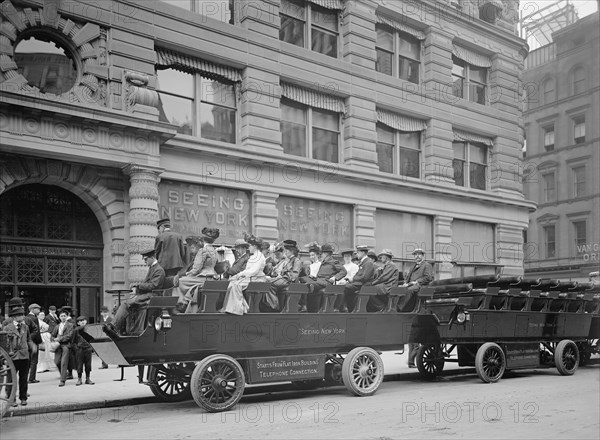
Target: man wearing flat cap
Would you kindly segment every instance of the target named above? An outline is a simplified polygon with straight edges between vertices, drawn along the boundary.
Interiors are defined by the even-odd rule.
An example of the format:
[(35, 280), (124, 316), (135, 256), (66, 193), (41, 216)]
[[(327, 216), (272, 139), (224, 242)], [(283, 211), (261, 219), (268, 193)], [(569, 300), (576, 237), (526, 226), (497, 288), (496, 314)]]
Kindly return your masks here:
[(133, 295), (128, 299), (122, 302), (115, 314), (113, 323), (105, 324), (105, 331), (107, 327), (109, 332), (112, 330), (114, 336), (115, 329), (123, 334), (123, 328), (130, 312), (130, 308), (138, 312), (146, 308), (152, 296), (152, 291), (162, 288), (165, 278), (165, 272), (156, 259), (154, 249), (145, 251), (141, 254), (146, 264), (149, 268), (146, 276), (143, 282), (138, 285)]
[[(24, 308), (15, 306), (9, 312), (9, 322), (2, 327), (2, 331), (7, 333), (8, 344), (7, 351), (14, 364), (18, 376), (19, 392), (19, 398), (23, 406), (27, 405), (28, 378), (29, 366), (29, 348), (31, 341), (28, 327), (24, 320)], [(12, 405), (16, 406), (16, 402)]]
[(371, 259), (367, 255), (370, 247), (363, 245), (356, 246), (357, 257), (359, 258), (359, 269), (353, 279), (352, 283), (347, 284), (344, 290), (344, 300), (345, 304), (342, 305), (337, 303), (333, 306), (337, 309), (339, 304), (339, 311), (342, 312), (352, 312), (356, 304), (356, 297), (362, 286), (370, 286), (374, 278), (375, 268)]
[[(412, 253), (415, 259), (416, 263), (409, 272), (402, 287), (407, 287), (407, 294), (397, 306), (398, 311), (411, 311), (418, 299), (418, 293), (421, 287), (429, 284), (434, 278), (432, 266), (424, 260), (425, 253), (423, 249), (417, 248)], [(419, 344), (409, 344), (408, 367), (415, 368), (415, 360)]]
[[(191, 246), (200, 248), (196, 249), (192, 249), (196, 252), (192, 268), (182, 277), (178, 279), (177, 285), (173, 290), (173, 296), (178, 296), (179, 311), (186, 311), (189, 313), (193, 313), (197, 312), (198, 302), (198, 297), (204, 284), (207, 279), (213, 279), (216, 273), (214, 269), (217, 262), (217, 253), (213, 245), (214, 241), (219, 237), (220, 233), (219, 229), (206, 227), (202, 229), (202, 235), (199, 241)], [(186, 307), (190, 305), (189, 309)]]
[(378, 295), (370, 297), (367, 306), (367, 312), (379, 312), (384, 310), (388, 302), (389, 293), (392, 287), (396, 287), (398, 284), (399, 271), (395, 264), (392, 262), (393, 254), (390, 249), (384, 249), (378, 254), (378, 258), (381, 262), (381, 265), (374, 280), (373, 279), (372, 285), (377, 287)]
[(30, 361), (29, 365), (30, 369), (29, 374), (29, 383), (40, 383), (36, 378), (37, 367), (39, 354), (38, 349), (39, 345), (43, 342), (39, 328), (38, 317), (41, 309), (40, 305), (34, 303), (29, 306), (29, 313), (25, 318), (25, 322), (29, 329), (32, 342), (30, 349)]
[(284, 257), (282, 261), (278, 264), (272, 272), (272, 277), (266, 278), (271, 284), (270, 292), (269, 296), (264, 298), (266, 303), (263, 307), (261, 302), (261, 311), (270, 312), (280, 311), (284, 304), (283, 303), (285, 291), (290, 284), (297, 282), (302, 268), (302, 262), (298, 257), (299, 249), (295, 240), (284, 240), (282, 244)]
[(154, 247), (156, 259), (165, 272), (165, 276), (175, 276), (185, 264), (186, 260), (186, 252), (182, 236), (170, 229), (171, 226), (170, 219), (166, 218), (157, 221), (157, 227), (159, 232), (156, 238)]
[(322, 304), (323, 296), (323, 290), (327, 287), (334, 284), (346, 276), (346, 269), (336, 260), (332, 257), (333, 253), (333, 247), (328, 243), (321, 245), (321, 259), (319, 268), (316, 276), (311, 276), (303, 277), (303, 281), (309, 286), (309, 292), (306, 301), (306, 307), (308, 312), (313, 313), (318, 312)]

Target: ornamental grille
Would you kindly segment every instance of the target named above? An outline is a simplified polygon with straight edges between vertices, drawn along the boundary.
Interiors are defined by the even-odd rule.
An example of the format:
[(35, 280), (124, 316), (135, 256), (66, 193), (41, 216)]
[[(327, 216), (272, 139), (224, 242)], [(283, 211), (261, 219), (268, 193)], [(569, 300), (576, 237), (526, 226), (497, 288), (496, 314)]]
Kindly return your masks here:
[(44, 257), (29, 257), (17, 256), (17, 282), (22, 283), (44, 283)]
[(48, 222), (47, 227), (47, 239), (67, 240), (71, 240), (73, 237), (73, 220), (67, 216), (63, 215), (50, 215), (50, 213), (47, 217)]
[(40, 238), (44, 238), (44, 217), (43, 213), (27, 212), (17, 218), (17, 231), (16, 233), (17, 237)]
[(76, 260), (77, 270), (77, 284), (101, 284), (101, 260)]
[(12, 283), (14, 280), (13, 272), (14, 268), (13, 260), (14, 260), (12, 256), (0, 256), (0, 282), (5, 283)]
[(62, 259), (48, 258), (47, 263), (47, 280), (48, 284), (72, 284), (73, 280), (73, 259)]

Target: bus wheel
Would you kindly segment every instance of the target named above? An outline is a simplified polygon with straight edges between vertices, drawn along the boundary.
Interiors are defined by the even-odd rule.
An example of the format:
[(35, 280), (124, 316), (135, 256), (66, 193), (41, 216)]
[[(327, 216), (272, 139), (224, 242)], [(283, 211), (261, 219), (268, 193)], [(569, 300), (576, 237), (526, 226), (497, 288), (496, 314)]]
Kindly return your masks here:
[(229, 356), (223, 355), (211, 355), (198, 363), (193, 371), (191, 379), (191, 386), (192, 396), (195, 402), (209, 412), (216, 412), (227, 411), (236, 405), (242, 397), (245, 386), (245, 376), (241, 366), (237, 361)]
[(439, 374), (444, 368), (445, 361), (442, 348), (438, 345), (421, 345), (418, 350), (416, 357), (416, 365), (421, 376), (426, 379), (432, 379), (439, 375)]
[(187, 400), (191, 398), (190, 382), (190, 378), (193, 367), (182, 363), (153, 365), (149, 366), (148, 378), (150, 383), (150, 387), (153, 394), (160, 399), (166, 402), (177, 402)]
[(498, 381), (504, 373), (506, 366), (505, 354), (500, 346), (494, 343), (485, 343), (477, 350), (475, 362), (476, 371), (482, 381), (488, 383), (493, 383)]
[(570, 340), (561, 340), (558, 344), (555, 349), (554, 355), (555, 365), (561, 375), (573, 375), (577, 369), (579, 364), (579, 351), (576, 344)]
[(342, 364), (342, 380), (347, 389), (353, 394), (357, 396), (368, 396), (375, 393), (383, 380), (384, 374), (384, 368), (383, 363), (379, 355), (375, 350), (365, 347), (358, 347), (349, 352)]

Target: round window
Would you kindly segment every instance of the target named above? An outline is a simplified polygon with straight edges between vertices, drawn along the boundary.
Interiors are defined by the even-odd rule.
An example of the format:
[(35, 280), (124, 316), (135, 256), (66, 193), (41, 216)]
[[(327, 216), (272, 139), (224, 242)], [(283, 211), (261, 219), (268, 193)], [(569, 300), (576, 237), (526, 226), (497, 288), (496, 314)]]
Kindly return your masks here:
[(36, 32), (22, 37), (15, 47), (14, 60), (18, 67), (18, 72), (26, 78), (30, 86), (38, 88), (43, 93), (48, 93), (59, 95), (69, 91), (76, 83), (78, 74), (75, 59), (66, 45), (51, 36)]

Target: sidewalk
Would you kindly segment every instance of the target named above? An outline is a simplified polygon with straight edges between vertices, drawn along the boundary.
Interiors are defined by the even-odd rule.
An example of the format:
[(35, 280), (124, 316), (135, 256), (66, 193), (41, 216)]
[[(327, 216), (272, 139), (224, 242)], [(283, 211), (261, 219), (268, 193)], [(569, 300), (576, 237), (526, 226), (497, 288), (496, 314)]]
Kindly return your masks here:
[[(121, 369), (113, 364), (107, 369), (99, 369), (101, 361), (95, 354), (92, 359), (92, 369), (91, 378), (96, 385), (86, 385), (76, 386), (76, 371), (74, 371), (75, 379), (67, 381), (65, 387), (58, 387), (59, 381), (59, 375), (57, 371), (38, 373), (36, 378), (41, 382), (34, 384), (29, 384), (28, 391), (30, 395), (27, 406), (10, 407), (6, 417), (17, 417), (27, 415), (110, 407), (139, 405), (159, 401), (152, 393), (149, 387), (138, 383), (138, 367), (124, 367), (124, 381), (117, 381), (121, 376)], [(398, 374), (417, 373), (416, 369), (407, 369), (407, 353), (398, 355), (393, 352), (383, 352), (382, 357), (386, 378), (385, 380), (396, 380)], [(248, 388), (263, 388), (269, 384), (261, 384), (254, 386), (248, 384)], [(275, 388), (283, 386), (279, 384)]]

